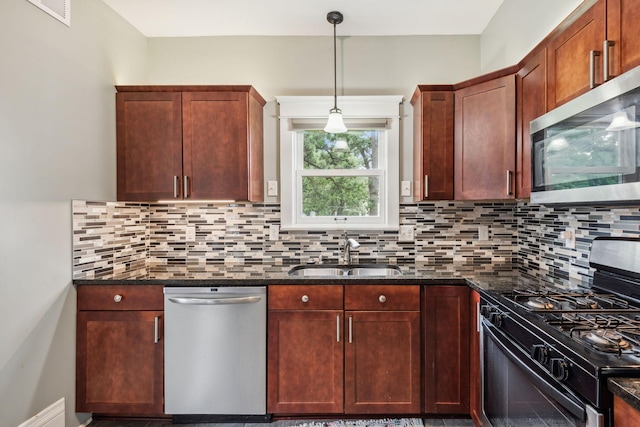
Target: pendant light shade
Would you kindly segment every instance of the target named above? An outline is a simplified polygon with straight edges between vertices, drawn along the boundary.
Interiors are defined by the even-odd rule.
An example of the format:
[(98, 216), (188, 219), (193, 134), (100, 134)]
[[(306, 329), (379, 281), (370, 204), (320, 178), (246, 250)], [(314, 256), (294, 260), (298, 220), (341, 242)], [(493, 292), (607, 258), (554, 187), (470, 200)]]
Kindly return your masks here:
[(333, 107), (330, 111), (327, 123), (324, 129), (325, 132), (330, 133), (344, 133), (348, 130), (344, 123), (342, 115), (341, 110)]
[(334, 33), (334, 49), (333, 47), (334, 55), (334, 106), (329, 112), (327, 124), (324, 129), (325, 132), (330, 133), (343, 133), (348, 131), (344, 123), (341, 110), (337, 106), (337, 70), (336, 37), (336, 25), (341, 23), (343, 21), (343, 17), (342, 13), (335, 11), (327, 13), (327, 21), (333, 25)]

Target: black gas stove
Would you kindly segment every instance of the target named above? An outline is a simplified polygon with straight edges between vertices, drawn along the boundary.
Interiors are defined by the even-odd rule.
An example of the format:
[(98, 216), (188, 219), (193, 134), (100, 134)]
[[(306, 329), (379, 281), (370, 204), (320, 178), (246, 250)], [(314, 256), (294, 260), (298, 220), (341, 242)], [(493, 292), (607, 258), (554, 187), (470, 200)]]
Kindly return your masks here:
[[(558, 426), (584, 426), (591, 427), (612, 426), (613, 396), (607, 389), (607, 379), (611, 377), (640, 377), (640, 253), (640, 239), (598, 238), (593, 241), (590, 253), (590, 265), (595, 269), (592, 286), (567, 289), (547, 287), (488, 293), (481, 298), (485, 414), (493, 426), (518, 425), (526, 419)], [(495, 396), (497, 387), (504, 400), (517, 402), (500, 404)], [(522, 400), (515, 396), (523, 390), (527, 390)], [(500, 364), (505, 365), (505, 372), (500, 374)]]

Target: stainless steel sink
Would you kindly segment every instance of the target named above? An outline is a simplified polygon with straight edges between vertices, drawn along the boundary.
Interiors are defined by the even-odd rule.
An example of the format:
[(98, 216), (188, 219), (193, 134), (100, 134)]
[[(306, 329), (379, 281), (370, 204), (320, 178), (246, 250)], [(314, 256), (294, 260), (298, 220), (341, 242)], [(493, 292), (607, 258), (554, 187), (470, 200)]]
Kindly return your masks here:
[(380, 264), (346, 265), (328, 264), (322, 265), (300, 265), (292, 267), (287, 274), (294, 276), (323, 276), (327, 277), (344, 276), (391, 276), (402, 275), (401, 268), (395, 265)]
[(348, 275), (355, 276), (391, 276), (402, 275), (402, 272), (399, 267), (391, 265), (382, 265), (373, 267), (369, 266), (365, 267), (355, 267), (348, 270)]

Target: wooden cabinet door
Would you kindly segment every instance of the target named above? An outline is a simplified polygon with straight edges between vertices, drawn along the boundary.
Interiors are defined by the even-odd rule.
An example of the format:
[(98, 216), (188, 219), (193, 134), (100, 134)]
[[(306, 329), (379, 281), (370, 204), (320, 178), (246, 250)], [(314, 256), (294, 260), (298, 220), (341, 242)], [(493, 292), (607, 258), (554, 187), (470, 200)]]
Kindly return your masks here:
[(267, 409), (269, 413), (282, 414), (323, 414), (343, 412), (343, 363), (342, 310), (323, 311), (319, 310), (297, 311), (270, 311), (268, 322), (268, 386)]
[[(586, 92), (596, 85), (603, 83), (602, 52), (603, 44), (606, 34), (606, 0), (597, 0), (594, 5), (567, 25), (547, 46), (548, 86), (547, 110), (551, 110)], [(589, 59), (593, 55), (593, 62)]]
[(465, 286), (424, 286), (424, 300), (425, 402), (425, 413), (469, 414), (469, 288)]
[(345, 344), (345, 412), (353, 414), (421, 414), (420, 343), (420, 312), (399, 312), (345, 311), (347, 336)]
[(530, 122), (546, 112), (547, 77), (546, 72), (546, 50), (542, 50), (518, 71), (516, 78), (516, 95), (517, 105), (516, 109), (517, 121), (516, 173), (516, 199), (530, 198), (531, 188), (531, 145)]
[(414, 201), (431, 200), (453, 200), (453, 147), (454, 125), (454, 94), (450, 91), (430, 91), (422, 92), (418, 89), (412, 100), (414, 110)]
[(640, 412), (633, 407), (618, 396), (614, 395), (614, 412), (613, 410), (614, 418), (613, 425), (616, 427), (636, 427), (640, 425)]
[(246, 93), (232, 92), (182, 92), (183, 143), (183, 168), (187, 181), (187, 190), (184, 199), (210, 199), (247, 200), (249, 184), (248, 157), (248, 105)]
[(455, 94), (455, 152), (454, 156), (455, 166), (455, 200), (514, 199), (515, 141), (515, 77), (510, 75), (458, 90)]
[(603, 45), (603, 49), (607, 48), (609, 51), (609, 60), (608, 69), (611, 77), (617, 76), (635, 67), (640, 65), (640, 38), (638, 34), (637, 26), (640, 21), (640, 2), (636, 0), (607, 0), (607, 40), (613, 44)]
[(110, 414), (155, 415), (163, 415), (163, 365), (164, 343), (156, 326), (162, 320), (163, 311), (78, 311), (77, 323), (76, 411)]
[(470, 291), (469, 306), (469, 311), (471, 315), (470, 330), (470, 365), (470, 415), (476, 426), (482, 426), (482, 392), (480, 356), (480, 335), (479, 312), (480, 296), (478, 292), (474, 291)]
[(140, 201), (163, 200), (181, 198), (182, 154), (182, 125), (181, 94), (173, 92), (126, 92), (116, 94), (117, 142), (117, 200)]

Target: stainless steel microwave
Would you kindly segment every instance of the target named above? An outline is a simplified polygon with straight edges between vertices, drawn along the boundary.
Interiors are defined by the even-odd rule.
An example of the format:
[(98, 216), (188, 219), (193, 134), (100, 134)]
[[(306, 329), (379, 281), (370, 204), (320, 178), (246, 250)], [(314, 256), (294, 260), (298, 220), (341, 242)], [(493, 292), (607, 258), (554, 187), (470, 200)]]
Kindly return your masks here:
[(531, 122), (532, 172), (532, 183), (531, 202), (541, 204), (576, 204), (580, 203), (629, 204), (640, 201), (640, 66), (618, 77), (545, 114)]

